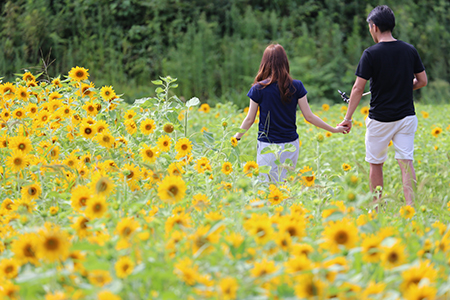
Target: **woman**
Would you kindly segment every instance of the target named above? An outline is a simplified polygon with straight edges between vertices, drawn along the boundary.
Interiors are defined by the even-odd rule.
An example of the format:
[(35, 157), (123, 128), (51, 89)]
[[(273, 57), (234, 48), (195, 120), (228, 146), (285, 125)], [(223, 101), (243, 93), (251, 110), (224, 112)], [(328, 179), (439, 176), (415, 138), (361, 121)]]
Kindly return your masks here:
[[(340, 126), (334, 127), (329, 125), (317, 116), (313, 114), (309, 106), (306, 96), (307, 92), (300, 80), (293, 80), (290, 75), (289, 64), (285, 50), (280, 44), (271, 44), (265, 49), (258, 72), (251, 88), (247, 95), (251, 98), (248, 113), (240, 127), (245, 133), (236, 133), (235, 138), (239, 140), (253, 124), (259, 107), (260, 109), (260, 116), (257, 146), (257, 163), (261, 166), (265, 165), (272, 166), (268, 177), (265, 173), (265, 180), (278, 181), (282, 181), (285, 177), (288, 170), (282, 169), (280, 173), (275, 163), (276, 157), (273, 153), (261, 154), (262, 149), (274, 143), (282, 147), (280, 161), (282, 163), (287, 159), (291, 159), (295, 169), (299, 153), (299, 146), (298, 135), (296, 131), (296, 107), (298, 103), (303, 115), (307, 121), (318, 127), (334, 133), (343, 132), (348, 128)], [(283, 152), (287, 144), (294, 145), (296, 152)]]

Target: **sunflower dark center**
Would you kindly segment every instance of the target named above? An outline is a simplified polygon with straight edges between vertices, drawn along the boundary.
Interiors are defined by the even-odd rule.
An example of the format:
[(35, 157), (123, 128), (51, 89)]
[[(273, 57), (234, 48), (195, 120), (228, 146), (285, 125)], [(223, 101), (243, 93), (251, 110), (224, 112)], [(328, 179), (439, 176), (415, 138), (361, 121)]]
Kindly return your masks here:
[(24, 256), (29, 257), (35, 257), (35, 251), (34, 253), (32, 245), (28, 244), (24, 247), (23, 252)]
[(343, 231), (339, 231), (336, 235), (335, 237), (335, 241), (339, 244), (345, 244), (348, 240), (348, 235), (347, 233)]
[(108, 184), (103, 180), (98, 184), (98, 188), (99, 192), (103, 192), (107, 190)]
[(389, 262), (393, 263), (397, 262), (399, 258), (397, 253), (393, 252), (389, 254), (388, 258)]
[(102, 209), (102, 204), (98, 203), (94, 205), (94, 211), (97, 212), (101, 211)]
[(14, 161), (13, 161), (16, 166), (23, 164), (22, 163), (22, 159), (20, 158), (15, 158)]
[(59, 245), (59, 240), (56, 238), (50, 238), (46, 240), (45, 244), (45, 248), (52, 251), (58, 249)]
[(178, 187), (176, 186), (172, 186), (169, 188), (169, 192), (174, 196), (176, 196), (178, 193)]
[(33, 187), (30, 187), (28, 190), (29, 195), (33, 196), (37, 193), (37, 189)]
[(82, 206), (86, 206), (86, 204), (87, 198), (85, 197), (81, 197), (83, 198), (80, 198), (79, 202), (81, 205)]

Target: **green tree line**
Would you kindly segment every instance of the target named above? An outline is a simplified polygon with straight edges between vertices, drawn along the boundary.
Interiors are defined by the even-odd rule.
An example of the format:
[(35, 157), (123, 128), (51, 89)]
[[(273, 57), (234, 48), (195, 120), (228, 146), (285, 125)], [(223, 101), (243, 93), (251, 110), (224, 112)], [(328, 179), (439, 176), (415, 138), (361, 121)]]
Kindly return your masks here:
[(373, 44), (366, 22), (366, 16), (376, 5), (387, 4), (395, 11), (397, 25), (393, 32), (395, 37), (412, 44), (418, 49), (429, 76), (429, 86), (414, 96), (419, 100), (430, 103), (450, 100), (450, 3), (446, 0), (388, 0), (384, 1), (332, 0), (151, 0), (17, 0), (3, 2), (1, 7), (0, 56), (0, 75), (6, 80), (14, 80), (14, 75), (28, 69), (37, 72), (45, 68), (50, 77), (67, 74), (72, 66), (88, 67), (92, 80), (101, 85), (111, 85), (128, 100), (151, 95), (154, 89), (150, 81), (166, 75), (178, 78), (179, 87), (176, 94), (187, 98), (197, 96), (204, 102), (232, 101), (242, 107), (248, 103), (246, 94), (256, 74), (263, 51), (269, 42), (278, 42), (284, 46), (290, 59), (292, 76), (303, 81), (312, 101), (327, 102), (340, 101), (336, 89), (350, 91), (354, 78), (354, 73), (362, 51)]

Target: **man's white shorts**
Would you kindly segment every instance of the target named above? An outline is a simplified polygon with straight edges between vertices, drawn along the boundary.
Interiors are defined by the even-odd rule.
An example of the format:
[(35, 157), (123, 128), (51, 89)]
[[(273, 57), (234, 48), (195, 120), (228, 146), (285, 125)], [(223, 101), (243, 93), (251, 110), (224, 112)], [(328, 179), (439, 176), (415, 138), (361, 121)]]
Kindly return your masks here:
[(368, 117), (366, 119), (366, 134), (365, 138), (366, 150), (366, 161), (373, 164), (380, 164), (386, 162), (389, 142), (392, 140), (395, 150), (395, 159), (413, 160), (414, 146), (414, 137), (417, 127), (418, 122), (417, 118), (414, 114), (413, 116), (408, 116), (400, 120), (392, 122), (380, 122)]

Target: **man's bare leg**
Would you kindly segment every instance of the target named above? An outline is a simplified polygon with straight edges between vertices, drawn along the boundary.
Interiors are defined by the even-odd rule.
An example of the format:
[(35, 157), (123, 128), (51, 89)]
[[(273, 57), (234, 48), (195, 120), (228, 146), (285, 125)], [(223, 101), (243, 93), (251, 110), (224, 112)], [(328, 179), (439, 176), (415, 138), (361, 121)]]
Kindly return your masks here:
[[(370, 167), (369, 179), (370, 181), (370, 189), (372, 193), (376, 191), (376, 190), (379, 185), (382, 189), (383, 187), (383, 163), (379, 164), (372, 164), (371, 162)], [(374, 198), (373, 202), (377, 204), (378, 204), (379, 200), (381, 197), (382, 191), (378, 191)], [(378, 211), (378, 206), (376, 206), (376, 211)]]
[(398, 161), (402, 174), (403, 189), (406, 202), (406, 205), (414, 206), (414, 191), (416, 184), (416, 176), (412, 160), (406, 160), (398, 159)]

